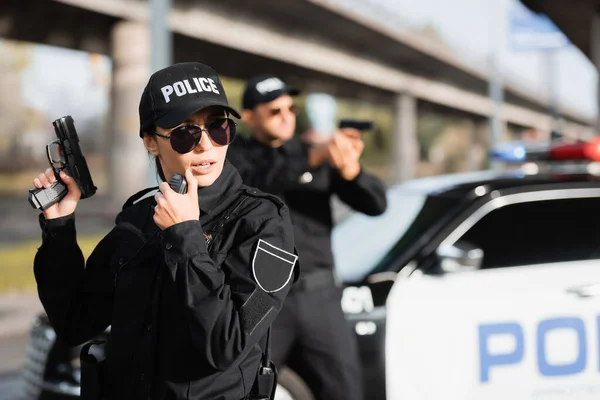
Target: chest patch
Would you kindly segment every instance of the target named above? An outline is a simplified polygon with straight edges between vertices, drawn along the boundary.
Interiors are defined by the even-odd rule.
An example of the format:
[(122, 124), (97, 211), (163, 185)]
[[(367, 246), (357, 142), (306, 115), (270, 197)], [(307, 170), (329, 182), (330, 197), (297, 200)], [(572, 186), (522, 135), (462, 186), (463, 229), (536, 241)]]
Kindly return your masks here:
[(252, 267), (254, 277), (260, 288), (269, 293), (276, 292), (284, 288), (291, 278), (298, 256), (272, 245), (266, 241), (259, 239), (253, 258)]

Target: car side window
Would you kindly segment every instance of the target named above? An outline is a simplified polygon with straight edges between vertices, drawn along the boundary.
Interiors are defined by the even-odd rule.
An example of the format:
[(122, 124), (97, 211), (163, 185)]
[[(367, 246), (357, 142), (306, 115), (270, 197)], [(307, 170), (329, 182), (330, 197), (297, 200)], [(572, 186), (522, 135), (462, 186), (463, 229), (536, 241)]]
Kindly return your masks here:
[(600, 258), (600, 224), (597, 219), (600, 209), (600, 198), (575, 198), (568, 199), (537, 201), (508, 205), (490, 212), (465, 233), (460, 240), (467, 242), (484, 251), (482, 268), (493, 268), (522, 265)]

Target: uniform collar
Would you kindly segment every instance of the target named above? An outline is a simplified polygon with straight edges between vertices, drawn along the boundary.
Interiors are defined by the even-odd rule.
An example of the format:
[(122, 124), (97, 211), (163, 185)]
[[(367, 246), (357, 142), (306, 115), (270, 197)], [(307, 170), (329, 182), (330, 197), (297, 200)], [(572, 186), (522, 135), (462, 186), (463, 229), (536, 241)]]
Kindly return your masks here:
[(204, 213), (210, 214), (219, 205), (232, 193), (239, 189), (242, 184), (242, 179), (235, 167), (226, 159), (224, 163), (223, 170), (222, 172), (215, 182), (210, 186), (198, 188), (198, 197), (200, 210)]

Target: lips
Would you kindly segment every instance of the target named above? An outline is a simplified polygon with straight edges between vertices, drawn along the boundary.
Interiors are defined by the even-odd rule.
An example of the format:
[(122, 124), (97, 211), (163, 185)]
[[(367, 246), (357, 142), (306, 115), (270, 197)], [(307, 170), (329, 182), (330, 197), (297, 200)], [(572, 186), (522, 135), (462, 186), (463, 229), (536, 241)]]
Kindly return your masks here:
[(194, 164), (191, 166), (196, 167), (206, 167), (211, 165), (215, 163), (209, 162), (203, 162), (201, 163)]
[(191, 170), (197, 174), (198, 174), (202, 175), (210, 173), (212, 171), (213, 167), (216, 163), (216, 161), (212, 160), (203, 160), (196, 162), (191, 165)]

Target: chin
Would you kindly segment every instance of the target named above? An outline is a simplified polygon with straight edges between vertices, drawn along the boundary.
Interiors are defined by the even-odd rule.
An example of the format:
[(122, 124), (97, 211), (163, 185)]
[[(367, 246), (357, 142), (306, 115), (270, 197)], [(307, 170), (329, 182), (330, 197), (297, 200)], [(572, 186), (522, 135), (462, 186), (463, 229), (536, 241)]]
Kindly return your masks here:
[(223, 171), (223, 163), (214, 163), (213, 166), (213, 170), (208, 173), (198, 173), (192, 172), (197, 181), (199, 187), (204, 187), (211, 186), (219, 177)]
[(281, 137), (282, 140), (287, 141), (292, 139), (294, 135), (294, 131), (293, 130), (286, 134), (283, 134)]
[(204, 187), (211, 186), (217, 179), (219, 175), (217, 174), (211, 174), (209, 175), (195, 175), (198, 185), (198, 187)]
[(285, 141), (290, 140), (293, 136), (294, 132), (293, 131), (290, 133), (282, 131), (277, 132), (279, 133), (274, 133), (269, 135), (271, 141), (272, 140), (280, 140)]

